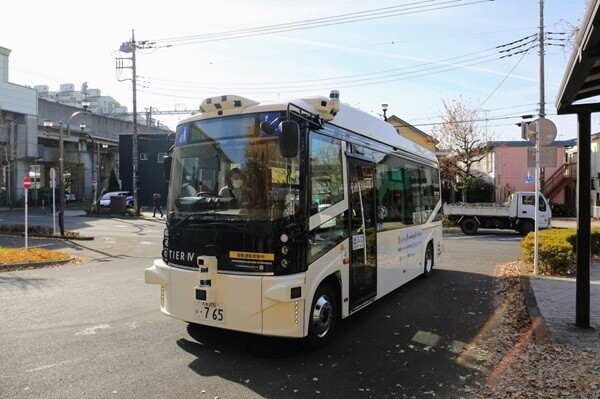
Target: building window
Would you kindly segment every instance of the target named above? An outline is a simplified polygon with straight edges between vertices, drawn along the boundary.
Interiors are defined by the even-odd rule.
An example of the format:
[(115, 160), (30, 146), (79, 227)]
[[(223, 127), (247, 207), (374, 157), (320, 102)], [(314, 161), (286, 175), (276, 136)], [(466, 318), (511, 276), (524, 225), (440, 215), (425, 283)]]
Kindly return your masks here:
[(160, 163), (164, 163), (164, 158), (167, 154), (168, 153), (161, 152), (157, 154), (157, 162)]
[(140, 153), (139, 157), (141, 158), (139, 159), (145, 161), (148, 160), (148, 154), (146, 153)]

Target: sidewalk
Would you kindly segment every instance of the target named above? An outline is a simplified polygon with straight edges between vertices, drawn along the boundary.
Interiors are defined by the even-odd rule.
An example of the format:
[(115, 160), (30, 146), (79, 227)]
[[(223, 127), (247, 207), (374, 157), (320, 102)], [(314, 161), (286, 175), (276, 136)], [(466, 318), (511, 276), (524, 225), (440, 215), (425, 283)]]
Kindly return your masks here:
[[(593, 260), (590, 269), (590, 328), (575, 327), (576, 315), (576, 277), (554, 277), (529, 274), (525, 275), (529, 282), (531, 292), (536, 300), (528, 304), (529, 312), (532, 319), (537, 315), (541, 315), (546, 324), (541, 329), (547, 328), (552, 341), (579, 349), (588, 349), (600, 353), (600, 262)], [(576, 218), (566, 219), (553, 219), (552, 227), (576, 227)], [(592, 219), (591, 224), (592, 228), (600, 226), (600, 221)], [(526, 298), (529, 292), (525, 292)]]
[(590, 328), (575, 327), (576, 315), (576, 279), (536, 275), (527, 275), (537, 304), (537, 310), (530, 307), (529, 312), (532, 317), (537, 313), (541, 314), (549, 331), (551, 338), (554, 342), (580, 349), (589, 349), (600, 353), (600, 263), (596, 262), (591, 264), (590, 275)]

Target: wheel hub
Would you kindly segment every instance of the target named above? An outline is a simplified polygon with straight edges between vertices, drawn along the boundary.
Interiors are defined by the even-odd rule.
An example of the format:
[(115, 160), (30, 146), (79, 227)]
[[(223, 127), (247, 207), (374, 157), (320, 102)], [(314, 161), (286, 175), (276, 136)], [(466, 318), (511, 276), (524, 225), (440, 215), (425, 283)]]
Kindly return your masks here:
[(315, 331), (319, 337), (325, 336), (330, 329), (333, 317), (333, 313), (332, 306), (327, 297), (321, 296), (316, 302), (312, 312), (312, 323)]

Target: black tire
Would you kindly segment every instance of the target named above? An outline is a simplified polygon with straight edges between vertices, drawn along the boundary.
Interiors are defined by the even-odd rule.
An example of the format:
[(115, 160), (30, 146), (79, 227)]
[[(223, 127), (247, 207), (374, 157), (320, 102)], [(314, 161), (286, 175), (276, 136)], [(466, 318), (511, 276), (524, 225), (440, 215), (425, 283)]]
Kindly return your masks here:
[(469, 235), (473, 235), (477, 233), (478, 228), (478, 224), (476, 220), (474, 218), (468, 217), (469, 218), (464, 218), (461, 222), (461, 229), (464, 234)]
[(430, 241), (427, 245), (424, 258), (424, 263), (423, 276), (428, 279), (431, 275), (433, 270), (434, 264), (434, 256), (433, 245)]
[(336, 293), (330, 285), (324, 283), (319, 286), (316, 291), (309, 312), (310, 317), (308, 334), (306, 338), (309, 345), (313, 348), (319, 348), (325, 346), (331, 341), (338, 323), (340, 311)]
[(520, 234), (524, 236), (531, 232), (535, 230), (535, 225), (533, 221), (529, 220), (524, 220), (520, 222), (518, 230)]

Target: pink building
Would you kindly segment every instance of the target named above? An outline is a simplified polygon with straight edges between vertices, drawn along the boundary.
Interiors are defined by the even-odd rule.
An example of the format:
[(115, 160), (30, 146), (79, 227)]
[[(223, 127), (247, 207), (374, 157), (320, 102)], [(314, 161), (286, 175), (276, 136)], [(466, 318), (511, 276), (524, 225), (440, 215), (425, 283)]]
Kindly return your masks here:
[[(495, 185), (495, 201), (500, 202), (506, 200), (509, 194), (518, 191), (533, 191), (535, 187), (535, 167), (528, 166), (528, 151), (535, 153), (533, 144), (528, 141), (495, 141), (487, 142), (491, 149), (487, 157), (482, 160), (477, 170), (489, 181)], [(556, 141), (549, 146), (551, 155), (556, 149), (556, 166), (543, 168), (543, 185), (539, 189), (553, 202), (561, 204), (567, 204), (571, 202), (571, 189), (575, 184), (573, 175), (566, 159), (565, 150), (576, 146), (576, 140)]]

